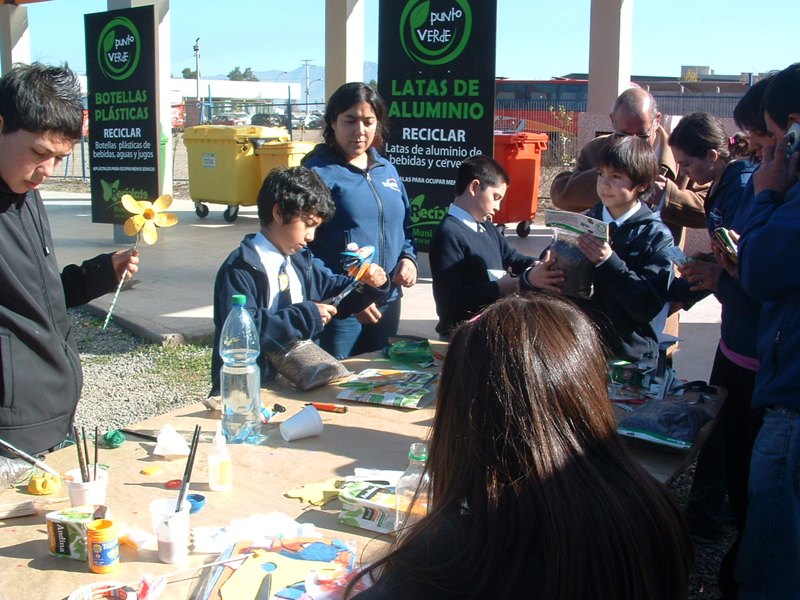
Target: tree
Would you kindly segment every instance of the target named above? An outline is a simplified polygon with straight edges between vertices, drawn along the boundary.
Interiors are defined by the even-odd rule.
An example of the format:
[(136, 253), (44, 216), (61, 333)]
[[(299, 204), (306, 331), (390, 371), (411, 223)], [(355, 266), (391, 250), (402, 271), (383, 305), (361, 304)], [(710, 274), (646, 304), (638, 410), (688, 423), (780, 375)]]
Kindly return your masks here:
[(253, 74), (252, 69), (248, 66), (243, 73), (238, 65), (228, 73), (228, 79), (234, 81), (259, 81), (258, 77)]
[(188, 67), (182, 69), (182, 77), (185, 79), (196, 79), (197, 77), (197, 71), (192, 69)]
[(683, 80), (690, 82), (695, 82), (700, 80), (699, 76), (694, 69), (688, 69), (683, 76)]

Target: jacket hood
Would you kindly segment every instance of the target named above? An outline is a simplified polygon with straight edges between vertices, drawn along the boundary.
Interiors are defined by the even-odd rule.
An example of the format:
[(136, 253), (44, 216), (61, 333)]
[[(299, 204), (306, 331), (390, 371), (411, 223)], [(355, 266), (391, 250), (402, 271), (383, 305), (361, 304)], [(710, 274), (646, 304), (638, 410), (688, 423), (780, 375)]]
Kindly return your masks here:
[(27, 197), (27, 193), (20, 194), (12, 191), (8, 186), (4, 180), (0, 179), (0, 212), (3, 212), (15, 204), (20, 203)]

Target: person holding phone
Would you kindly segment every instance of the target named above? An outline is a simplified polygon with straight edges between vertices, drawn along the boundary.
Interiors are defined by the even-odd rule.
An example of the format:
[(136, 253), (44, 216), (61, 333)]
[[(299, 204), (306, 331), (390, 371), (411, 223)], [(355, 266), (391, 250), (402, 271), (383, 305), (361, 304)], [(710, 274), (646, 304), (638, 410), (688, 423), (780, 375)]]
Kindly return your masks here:
[(763, 423), (755, 440), (751, 459), (747, 513), (736, 569), (740, 599), (796, 597), (800, 584), (800, 490), (797, 484), (800, 474), (800, 271), (797, 267), (800, 256), (800, 184), (798, 178), (800, 155), (795, 146), (798, 137), (789, 133), (795, 124), (800, 124), (800, 63), (795, 63), (775, 75), (766, 88), (763, 103), (765, 124), (778, 143), (763, 149), (763, 163), (754, 176), (755, 201), (751, 216), (739, 242), (739, 273), (744, 290), (762, 304), (757, 346), (759, 365), (751, 406), (764, 409)]

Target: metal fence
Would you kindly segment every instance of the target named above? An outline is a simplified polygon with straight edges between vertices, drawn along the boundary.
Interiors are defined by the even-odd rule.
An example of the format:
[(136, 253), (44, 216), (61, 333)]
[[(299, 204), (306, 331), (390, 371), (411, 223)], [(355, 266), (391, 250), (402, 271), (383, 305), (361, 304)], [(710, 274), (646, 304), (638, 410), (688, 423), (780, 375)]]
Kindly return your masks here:
[[(586, 102), (571, 102), (569, 111), (561, 104), (548, 101), (501, 100), (496, 103), (494, 125), (497, 130), (548, 134), (548, 147), (542, 154), (541, 192), (543, 196), (549, 195), (550, 181), (555, 174), (573, 163), (578, 154), (577, 141), (578, 114), (586, 110)], [(222, 102), (188, 102), (172, 107), (173, 180), (179, 182), (188, 180), (186, 149), (182, 141), (182, 132), (185, 127), (211, 122), (220, 115), (243, 114), (248, 123), (270, 126), (284, 126), (289, 122), (289, 115), (296, 117), (321, 114), (324, 110), (324, 104), (256, 102), (238, 102), (230, 100)], [(700, 97), (674, 94), (668, 95), (654, 94), (661, 113), (668, 115), (684, 115), (698, 111), (710, 112), (719, 118), (730, 118), (740, 97), (723, 95)], [(89, 157), (88, 140), (77, 145), (55, 176), (88, 179), (89, 173), (88, 161)], [(303, 121), (293, 132), (295, 140), (318, 141), (320, 136), (319, 122)], [(313, 126), (306, 128), (306, 122)]]

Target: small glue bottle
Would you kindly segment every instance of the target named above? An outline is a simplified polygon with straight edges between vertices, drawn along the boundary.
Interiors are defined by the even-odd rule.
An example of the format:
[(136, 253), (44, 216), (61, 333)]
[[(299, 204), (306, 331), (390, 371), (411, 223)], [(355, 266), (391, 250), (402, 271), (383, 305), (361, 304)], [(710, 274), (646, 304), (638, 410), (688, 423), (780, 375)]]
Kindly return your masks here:
[(222, 424), (218, 422), (216, 433), (208, 456), (209, 478), (209, 488), (214, 491), (226, 491), (232, 489), (232, 463), (230, 454), (227, 448), (225, 437), (222, 432)]

